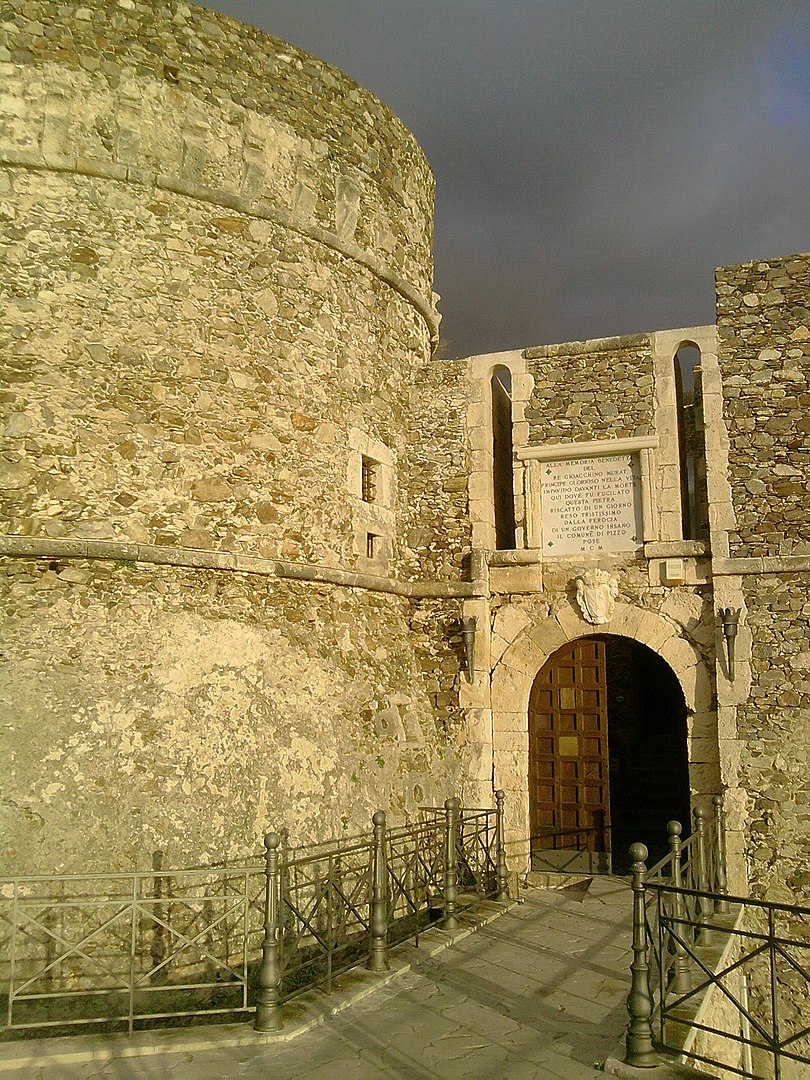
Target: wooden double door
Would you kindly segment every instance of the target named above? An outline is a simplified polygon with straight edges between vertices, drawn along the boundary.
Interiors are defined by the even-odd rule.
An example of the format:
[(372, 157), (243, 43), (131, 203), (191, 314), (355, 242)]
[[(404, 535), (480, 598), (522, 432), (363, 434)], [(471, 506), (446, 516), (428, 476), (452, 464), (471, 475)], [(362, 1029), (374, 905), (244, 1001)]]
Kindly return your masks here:
[(532, 688), (529, 706), (529, 791), (532, 868), (592, 873), (610, 871), (610, 809), (606, 659), (605, 641), (596, 638), (573, 641), (556, 652), (539, 672)]

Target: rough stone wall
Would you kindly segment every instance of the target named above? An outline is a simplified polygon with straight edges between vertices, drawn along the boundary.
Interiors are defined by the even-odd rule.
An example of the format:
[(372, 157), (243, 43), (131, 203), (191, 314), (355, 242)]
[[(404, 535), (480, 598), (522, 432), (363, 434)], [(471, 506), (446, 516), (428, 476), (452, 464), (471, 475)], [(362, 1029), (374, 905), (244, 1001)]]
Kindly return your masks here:
[(259, 555), (354, 566), (350, 507), (347, 488), (348, 429), (355, 425), (402, 453), (407, 376), (413, 373), (421, 321), (403, 299), (371, 273), (297, 233), (242, 214), (229, 214), (176, 196), (102, 180), (20, 172), (14, 176), (15, 221), (7, 231), (6, 273), (12, 295), (6, 309), (6, 482), (5, 531), (20, 534), (120, 540), (244, 551)]
[(742, 768), (743, 785), (749, 793), (748, 844), (750, 879), (753, 894), (776, 902), (807, 903), (810, 892), (810, 605), (806, 589), (806, 574), (756, 575), (743, 578), (747, 622), (753, 636), (751, 689), (747, 700), (737, 709), (738, 734), (744, 745)]
[(413, 646), (437, 723), (452, 745), (461, 753), (466, 743), (466, 718), (459, 704), (463, 650), (458, 624), (462, 614), (461, 602), (431, 599), (415, 602), (409, 624), (413, 634)]
[(40, 156), (42, 162), (147, 180), (156, 175), (195, 183), (214, 191), (293, 211), (301, 225), (318, 225), (369, 252), (376, 252), (429, 295), (433, 181), (429, 168), (413, 136), (373, 95), (338, 70), (288, 44), (210, 10), (169, 0), (123, 0), (113, 5), (42, 0), (10, 0), (5, 5), (0, 60), (3, 65), (2, 139), (9, 151)]
[(807, 478), (810, 437), (810, 397), (806, 376), (810, 361), (810, 255), (803, 255), (746, 263), (717, 270), (717, 316), (725, 411), (729, 437), (729, 477), (738, 525), (729, 537), (732, 556), (810, 555), (810, 517), (807, 511)]
[(534, 378), (534, 388), (524, 414), (529, 426), (529, 445), (600, 439), (611, 439), (649, 435), (654, 431), (653, 365), (649, 334), (546, 346), (526, 350), (527, 370)]
[(466, 393), (464, 361), (435, 360), (421, 368), (411, 388), (409, 407), (409, 448), (400, 470), (400, 486), (406, 493), (407, 514), (402, 523), (405, 546), (402, 572), (408, 576), (423, 576), (439, 580), (466, 580), (470, 572), (467, 563), (471, 549), (471, 531), (468, 500), (470, 463), (465, 419)]
[(810, 612), (806, 587), (810, 548), (807, 487), (810, 395), (807, 382), (810, 352), (810, 258), (807, 254), (741, 264), (717, 270), (719, 357), (723, 381), (723, 405), (729, 437), (729, 474), (736, 524), (729, 534), (732, 573), (739, 566), (739, 600), (744, 604), (746, 628), (751, 637), (751, 690), (737, 708), (737, 733), (742, 747), (741, 782), (748, 795), (747, 848), (752, 892), (773, 901), (806, 903), (810, 890), (808, 751), (810, 744)]
[(371, 813), (381, 806), (400, 819), (426, 804), (441, 804), (459, 785), (459, 757), (453, 737), (460, 723), (452, 692), (458, 663), (443, 626), (429, 611), (413, 625), (411, 602), (396, 597), (239, 574), (110, 562), (10, 561), (3, 582), (2, 608), (8, 615), (5, 646), (9, 725), (1, 753), (6, 766), (3, 861), (6, 873), (149, 867), (151, 851), (162, 849), (168, 866), (194, 865), (256, 851), (266, 828), (287, 825), (294, 841), (304, 842), (368, 829)]
[(6, 469), (11, 498), (4, 530), (27, 535), (72, 536), (235, 550), (353, 567), (358, 553), (346, 491), (348, 431), (354, 427), (403, 454), (405, 388), (429, 350), (434, 328), (430, 293), (433, 176), (411, 134), (367, 92), (332, 68), (277, 41), (200, 8), (130, 2), (112, 9), (43, 3), (11, 5), (5, 25), (7, 48), (0, 56), (5, 92), (0, 110), (0, 188), (7, 217), (3, 235), (8, 320), (2, 342), (10, 356)]

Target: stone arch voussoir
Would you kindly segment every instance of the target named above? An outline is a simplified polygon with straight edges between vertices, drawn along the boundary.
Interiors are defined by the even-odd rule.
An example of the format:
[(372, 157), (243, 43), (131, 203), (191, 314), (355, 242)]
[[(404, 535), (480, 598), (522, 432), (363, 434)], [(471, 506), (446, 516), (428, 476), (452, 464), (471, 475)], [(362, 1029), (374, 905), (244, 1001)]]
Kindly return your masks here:
[(688, 712), (693, 713), (704, 710), (706, 698), (710, 693), (710, 679), (708, 670), (698, 650), (689, 640), (681, 636), (672, 622), (655, 612), (616, 602), (612, 619), (607, 623), (596, 625), (586, 622), (571, 607), (539, 622), (514, 623), (514, 634), (492, 672), (492, 702), (495, 715), (503, 712), (512, 714), (526, 710), (531, 686), (538, 671), (561, 646), (577, 639), (597, 634), (605, 634), (626, 637), (646, 646), (663, 658), (674, 672), (683, 690)]

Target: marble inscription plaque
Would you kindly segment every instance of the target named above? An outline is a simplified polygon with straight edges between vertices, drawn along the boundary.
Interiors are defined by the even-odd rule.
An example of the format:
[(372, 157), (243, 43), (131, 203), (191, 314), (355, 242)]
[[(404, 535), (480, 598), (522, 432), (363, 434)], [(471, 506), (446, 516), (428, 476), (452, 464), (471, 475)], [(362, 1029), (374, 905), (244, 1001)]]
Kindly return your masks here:
[(540, 471), (543, 550), (549, 556), (596, 552), (616, 552), (633, 550), (642, 543), (639, 472), (637, 457), (633, 453), (611, 456), (569, 459), (543, 462)]

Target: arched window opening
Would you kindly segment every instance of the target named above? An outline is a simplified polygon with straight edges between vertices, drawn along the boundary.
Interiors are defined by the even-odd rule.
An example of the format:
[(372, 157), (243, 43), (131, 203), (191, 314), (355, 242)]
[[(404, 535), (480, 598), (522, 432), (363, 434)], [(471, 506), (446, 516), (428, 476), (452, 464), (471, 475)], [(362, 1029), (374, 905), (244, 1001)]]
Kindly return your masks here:
[(701, 510), (699, 464), (701, 460), (702, 422), (699, 406), (699, 377), (700, 351), (694, 346), (686, 345), (678, 349), (674, 359), (674, 371), (680, 475), (682, 534), (683, 540), (698, 540), (703, 538), (703, 524)]
[(507, 367), (499, 367), (494, 372), (491, 381), (493, 447), (493, 487), (496, 546), (497, 550), (514, 549), (516, 545), (516, 532), (513, 487), (513, 459), (511, 373)]

